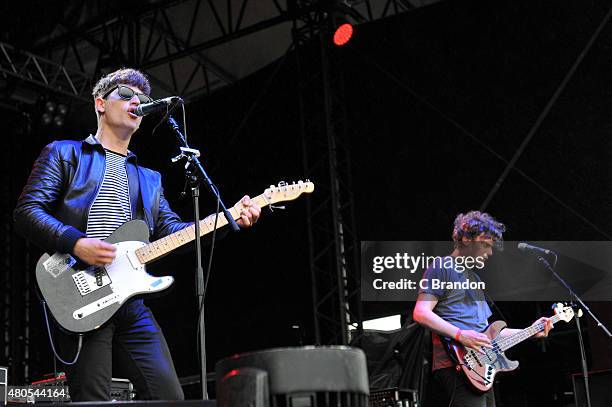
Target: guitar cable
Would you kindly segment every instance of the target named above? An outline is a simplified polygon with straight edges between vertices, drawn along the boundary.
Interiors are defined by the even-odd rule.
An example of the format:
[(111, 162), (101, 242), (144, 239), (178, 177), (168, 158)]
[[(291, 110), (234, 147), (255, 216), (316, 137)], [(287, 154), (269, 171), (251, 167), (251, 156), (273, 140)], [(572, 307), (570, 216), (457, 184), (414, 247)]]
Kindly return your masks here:
[(77, 361), (79, 357), (82, 347), (83, 334), (78, 334), (78, 345), (76, 354), (74, 358), (71, 362), (66, 361), (60, 357), (56, 349), (52, 335), (48, 316), (47, 311), (46, 302), (41, 300), (41, 304), (43, 308), (43, 311), (46, 325), (50, 344), (55, 358), (61, 362), (65, 365), (70, 366), (74, 365)]
[[(220, 195), (217, 191), (215, 191), (218, 198), (216, 203), (215, 218), (211, 240), (211, 245), (209, 253), (207, 268), (206, 273), (206, 277), (204, 283), (203, 292), (202, 297), (200, 301), (198, 313), (198, 323), (196, 333), (196, 338), (198, 355), (200, 355), (202, 351), (200, 348), (199, 333), (200, 335), (200, 327), (199, 323), (201, 315), (203, 311), (204, 303), (207, 291), (209, 280), (211, 274), (213, 257), (216, 238), (217, 226), (217, 222), (219, 217), (220, 201)], [(213, 187), (216, 190), (216, 186), (214, 184)]]

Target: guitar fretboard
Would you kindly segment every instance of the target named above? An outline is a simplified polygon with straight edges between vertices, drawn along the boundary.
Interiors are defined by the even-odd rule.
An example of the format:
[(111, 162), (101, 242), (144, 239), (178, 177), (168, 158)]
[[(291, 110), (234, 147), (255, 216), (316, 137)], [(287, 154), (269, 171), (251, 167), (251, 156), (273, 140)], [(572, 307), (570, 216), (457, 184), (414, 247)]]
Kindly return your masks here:
[[(502, 352), (510, 348), (540, 332), (545, 329), (545, 324), (542, 322), (537, 322), (537, 323), (521, 330), (500, 340), (496, 341), (498, 345)], [(560, 315), (557, 314), (549, 318), (552, 322), (554, 324), (560, 320)]]
[[(160, 258), (181, 246), (186, 244), (195, 240), (195, 224), (194, 224), (140, 248), (135, 251), (136, 255), (141, 263), (146, 264)], [(215, 225), (215, 213), (208, 216), (200, 221), (200, 237), (212, 232)], [(269, 202), (263, 194), (260, 195), (250, 200), (261, 208), (268, 206)], [(218, 229), (228, 224), (223, 213), (218, 213), (217, 228)], [(240, 209), (234, 207), (227, 209), (235, 221), (240, 218)]]

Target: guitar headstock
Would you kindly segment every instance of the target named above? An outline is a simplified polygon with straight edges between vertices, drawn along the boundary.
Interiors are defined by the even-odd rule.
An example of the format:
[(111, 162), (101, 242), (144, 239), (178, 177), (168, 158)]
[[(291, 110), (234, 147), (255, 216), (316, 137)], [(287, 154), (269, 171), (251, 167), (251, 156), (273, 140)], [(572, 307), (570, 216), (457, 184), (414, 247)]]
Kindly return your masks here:
[(294, 200), (302, 194), (305, 193), (311, 193), (314, 189), (314, 184), (308, 180), (304, 181), (300, 180), (300, 181), (289, 184), (283, 181), (276, 186), (272, 185), (264, 191), (264, 196), (269, 205), (279, 202)]
[(574, 312), (573, 308), (562, 303), (558, 303), (553, 306), (554, 313), (559, 316), (559, 319), (564, 321), (567, 322), (571, 321), (574, 317)]

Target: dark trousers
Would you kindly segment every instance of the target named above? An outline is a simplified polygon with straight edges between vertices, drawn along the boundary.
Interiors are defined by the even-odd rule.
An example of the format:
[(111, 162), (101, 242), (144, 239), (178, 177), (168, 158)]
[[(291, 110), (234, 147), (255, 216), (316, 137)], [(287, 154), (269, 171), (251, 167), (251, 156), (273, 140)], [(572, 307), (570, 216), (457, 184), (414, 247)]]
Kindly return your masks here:
[(439, 369), (433, 372), (432, 382), (433, 401), (428, 405), (438, 407), (495, 407), (494, 391), (491, 390), (485, 393), (479, 392), (472, 387), (462, 371), (458, 371), (453, 367)]
[[(160, 400), (184, 400), (183, 392), (178, 380), (168, 347), (162, 332), (151, 311), (141, 299), (130, 301), (123, 306), (106, 326), (84, 336), (81, 352), (76, 365), (66, 366), (67, 377), (71, 399), (75, 401), (101, 401), (110, 400), (110, 392), (111, 376), (126, 378), (133, 383), (139, 399)], [(70, 361), (77, 349), (77, 336), (59, 333), (56, 337), (61, 350), (61, 357)]]

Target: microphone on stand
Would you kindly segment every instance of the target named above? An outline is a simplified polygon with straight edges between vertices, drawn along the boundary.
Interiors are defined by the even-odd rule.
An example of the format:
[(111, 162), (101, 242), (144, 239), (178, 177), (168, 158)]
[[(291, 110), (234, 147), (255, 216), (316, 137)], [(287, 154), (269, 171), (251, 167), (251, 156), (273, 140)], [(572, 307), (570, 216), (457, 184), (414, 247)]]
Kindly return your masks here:
[(170, 106), (176, 103), (183, 103), (183, 101), (180, 97), (176, 96), (172, 96), (163, 99), (155, 100), (151, 102), (138, 105), (134, 110), (133, 113), (138, 116), (144, 116), (157, 111), (166, 109)]
[(529, 243), (527, 243), (522, 242), (517, 245), (518, 250), (528, 253), (540, 255), (546, 255), (553, 254), (555, 253), (551, 250), (528, 244)]

